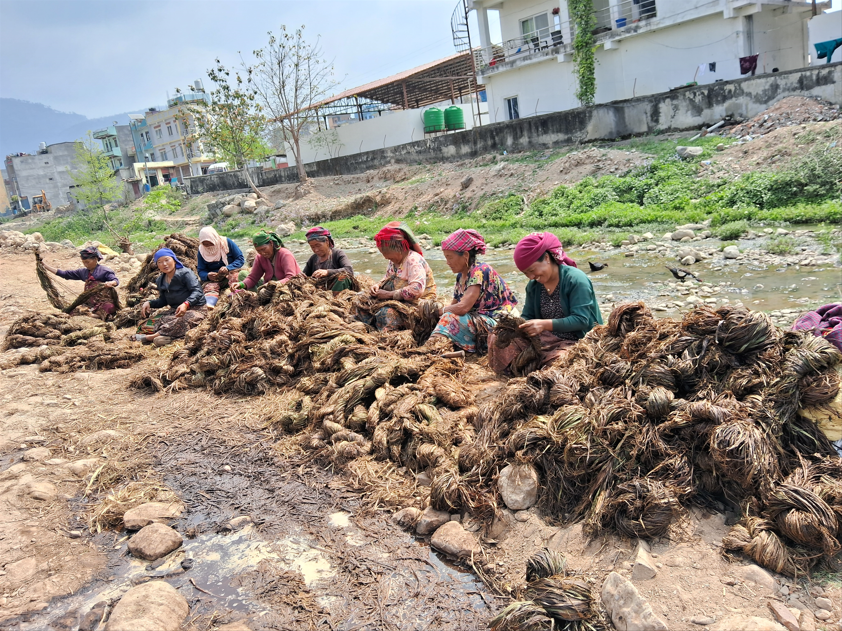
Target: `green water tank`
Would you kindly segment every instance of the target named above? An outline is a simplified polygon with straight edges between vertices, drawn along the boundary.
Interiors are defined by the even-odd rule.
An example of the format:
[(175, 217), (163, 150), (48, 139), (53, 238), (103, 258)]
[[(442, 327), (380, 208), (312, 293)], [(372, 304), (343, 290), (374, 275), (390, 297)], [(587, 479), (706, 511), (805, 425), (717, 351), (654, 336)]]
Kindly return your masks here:
[(448, 131), (453, 130), (465, 129), (464, 114), (463, 109), (455, 105), (447, 108), (444, 112), (444, 118), (445, 126)]
[(444, 113), (441, 109), (433, 107), (425, 111), (423, 116), (424, 124), (424, 133), (430, 133), (444, 131), (445, 129), (445, 117)]

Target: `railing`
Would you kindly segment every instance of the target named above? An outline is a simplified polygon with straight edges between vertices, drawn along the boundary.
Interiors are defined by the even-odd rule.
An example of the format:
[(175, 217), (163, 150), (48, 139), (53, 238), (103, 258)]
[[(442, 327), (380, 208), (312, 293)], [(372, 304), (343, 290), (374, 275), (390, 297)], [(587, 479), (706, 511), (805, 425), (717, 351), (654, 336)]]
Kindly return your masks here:
[(192, 93), (185, 93), (168, 100), (167, 104), (169, 109), (180, 103), (203, 102), (210, 104), (210, 96), (204, 92), (194, 92)]
[[(515, 38), (483, 48), (475, 48), (474, 53), (477, 70), (485, 74), (489, 74), (501, 69), (495, 67), (506, 62), (519, 60), (535, 56), (548, 56), (572, 51), (571, 41), (567, 41), (568, 33), (571, 40), (575, 35), (575, 25), (569, 20), (529, 32)], [(622, 0), (618, 4), (594, 11), (595, 25), (594, 32), (598, 42), (622, 35), (623, 31), (657, 16), (656, 0)]]

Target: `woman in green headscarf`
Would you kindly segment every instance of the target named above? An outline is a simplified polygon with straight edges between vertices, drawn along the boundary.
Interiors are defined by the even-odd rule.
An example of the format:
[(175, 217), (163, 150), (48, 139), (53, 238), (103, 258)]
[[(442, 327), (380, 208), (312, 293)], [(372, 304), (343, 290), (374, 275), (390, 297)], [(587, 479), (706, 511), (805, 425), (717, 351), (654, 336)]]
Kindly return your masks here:
[(301, 270), (292, 253), (284, 247), (280, 237), (276, 233), (262, 230), (253, 237), (252, 241), (258, 255), (255, 259), (251, 272), (244, 280), (238, 283), (238, 289), (253, 289), (261, 282), (278, 281), (285, 282), (294, 276), (300, 274)]

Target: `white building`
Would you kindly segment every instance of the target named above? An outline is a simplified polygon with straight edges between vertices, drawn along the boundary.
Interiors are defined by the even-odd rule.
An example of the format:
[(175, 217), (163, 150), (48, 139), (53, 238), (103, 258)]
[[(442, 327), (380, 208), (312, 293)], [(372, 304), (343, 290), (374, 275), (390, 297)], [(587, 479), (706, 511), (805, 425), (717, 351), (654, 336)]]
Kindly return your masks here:
[[(740, 59), (756, 55), (756, 74), (807, 67), (809, 51), (807, 23), (813, 13), (811, 1), (782, 0), (593, 0), (596, 22), (596, 103), (603, 103), (667, 91), (696, 81), (699, 85), (742, 77)], [(578, 107), (572, 45), (573, 36), (567, 0), (468, 0), (469, 9), (476, 11), (481, 47), (475, 54), (479, 82), (486, 85), (491, 122), (507, 120)], [(830, 2), (817, 2), (819, 14), (830, 7)], [(499, 25), (499, 37), (490, 38)]]

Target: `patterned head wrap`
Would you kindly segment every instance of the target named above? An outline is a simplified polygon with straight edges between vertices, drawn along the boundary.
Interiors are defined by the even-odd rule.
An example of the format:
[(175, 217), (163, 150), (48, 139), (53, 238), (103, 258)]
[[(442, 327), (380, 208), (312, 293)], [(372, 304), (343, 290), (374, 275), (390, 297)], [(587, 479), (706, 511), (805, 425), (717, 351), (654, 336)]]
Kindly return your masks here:
[(329, 230), (320, 226), (318, 226), (308, 230), (305, 235), (307, 242), (315, 240), (318, 241), (327, 240), (332, 248), (335, 245)]
[(103, 255), (99, 251), (97, 247), (93, 246), (88, 247), (84, 248), (80, 251), (80, 257), (83, 259), (90, 259), (103, 260)]
[(262, 230), (252, 237), (253, 246), (258, 247), (271, 243), (277, 248), (284, 247), (280, 237), (274, 232)]
[(184, 268), (184, 265), (180, 261), (176, 255), (171, 249), (165, 248), (161, 248), (156, 251), (153, 257), (153, 260), (156, 264), (161, 257), (169, 257), (174, 260), (176, 269)]
[(375, 235), (375, 241), (378, 248), (384, 247), (398, 249), (405, 251), (412, 249), (423, 256), (423, 252), (414, 235), (408, 225), (404, 222), (393, 221), (389, 223)]
[(515, 264), (520, 271), (524, 271), (542, 257), (544, 253), (548, 252), (557, 264), (577, 267), (576, 263), (564, 253), (561, 242), (555, 235), (549, 232), (539, 232), (530, 234), (519, 241), (515, 248), (513, 257)]
[(442, 241), (441, 246), (442, 250), (450, 250), (460, 252), (470, 252), (476, 250), (478, 254), (486, 254), (486, 244), (482, 236), (476, 230), (470, 229), (459, 229)]
[[(208, 262), (222, 261), (223, 265), (227, 267), (228, 261), (227, 255), (229, 251), (229, 247), (226, 238), (222, 237), (212, 226), (208, 226), (201, 229), (199, 233), (199, 251), (203, 259)], [(207, 241), (214, 244), (210, 247), (203, 244)]]

